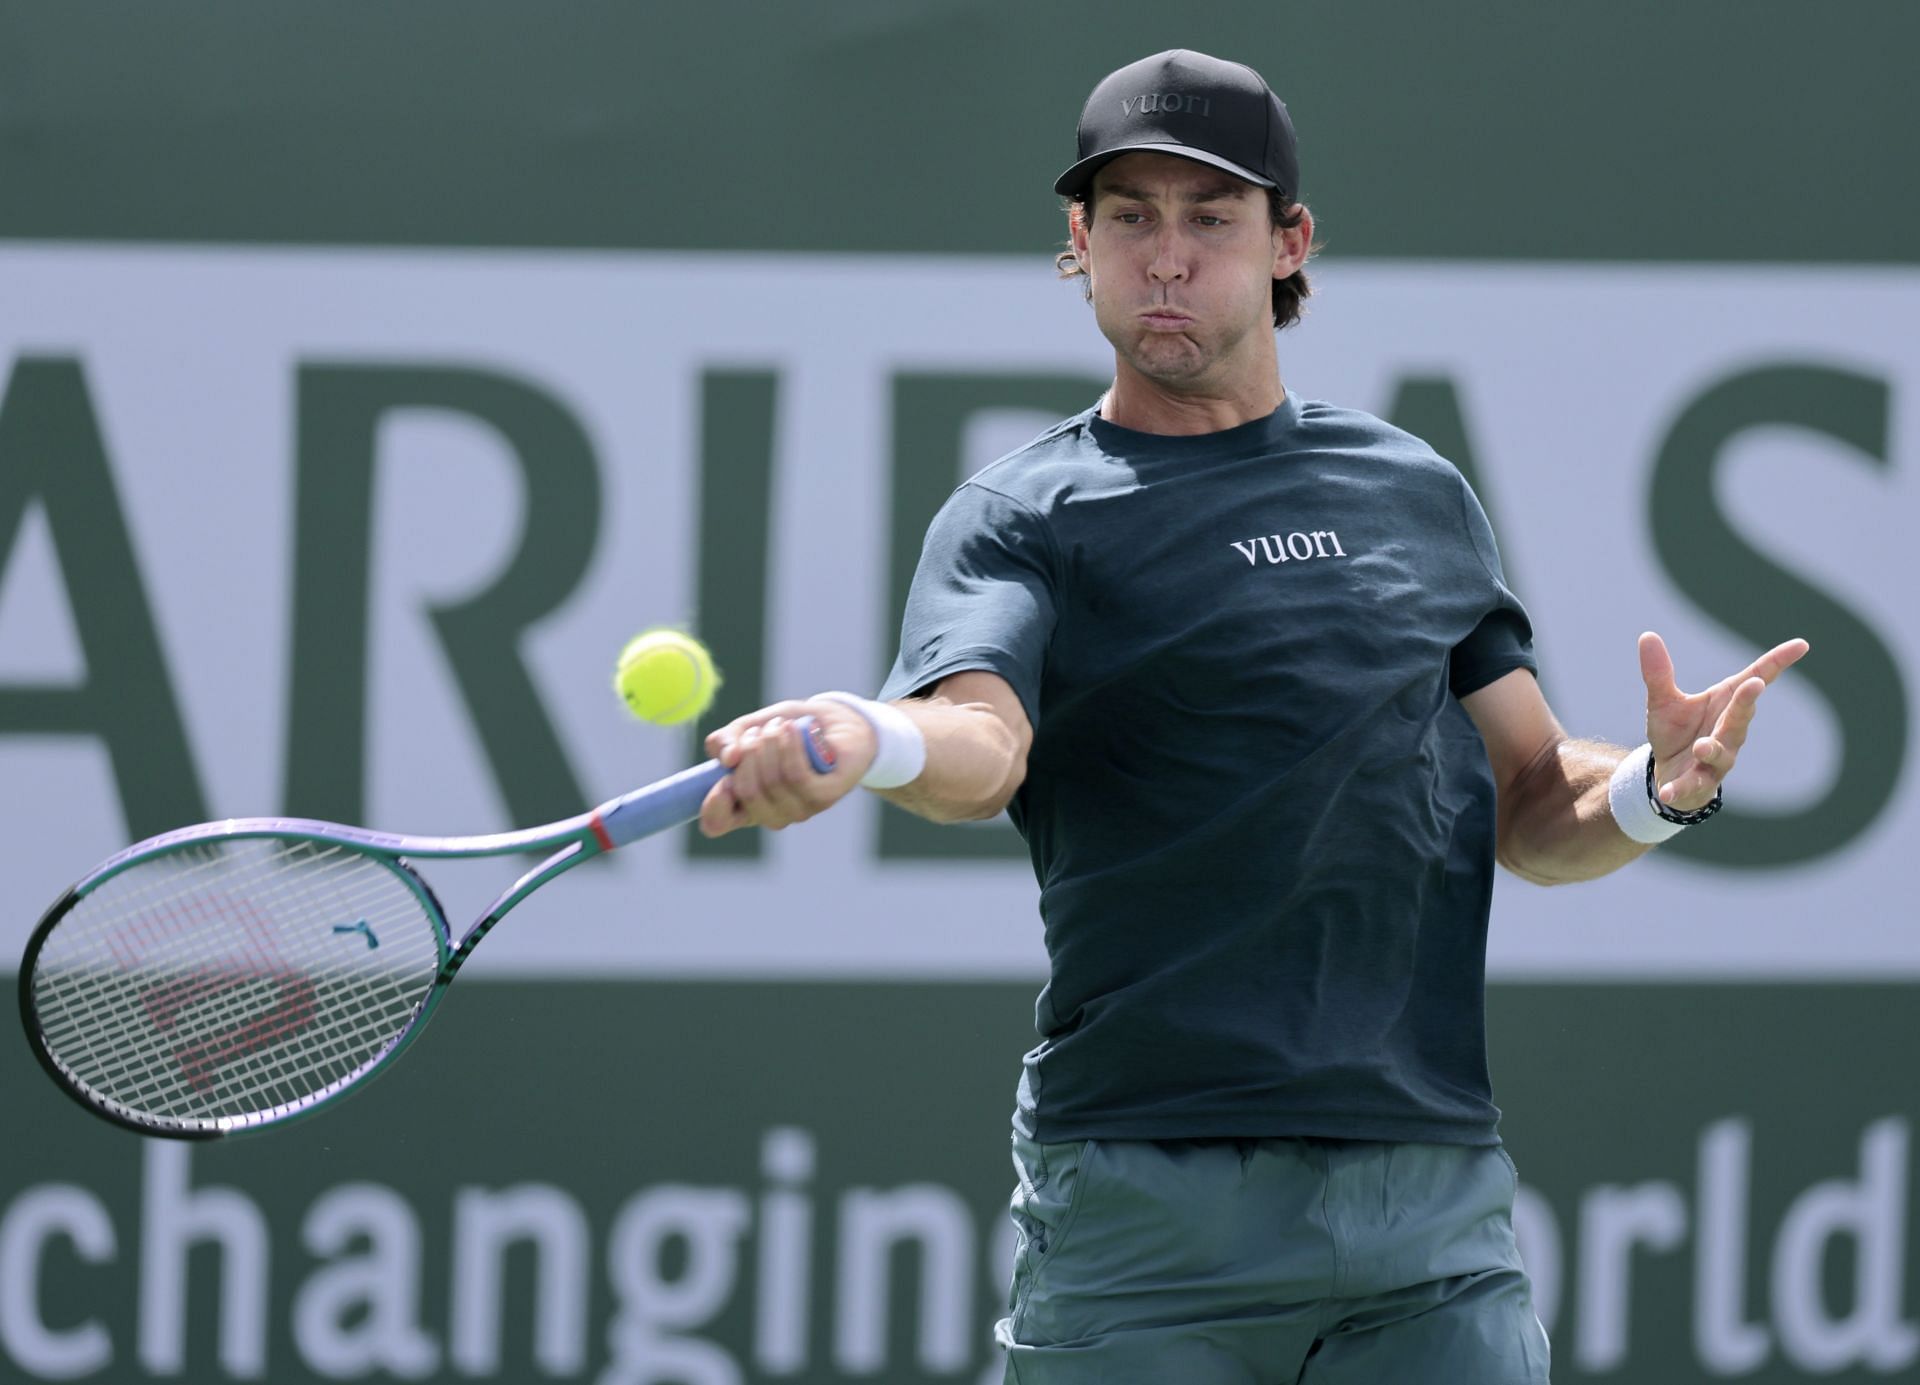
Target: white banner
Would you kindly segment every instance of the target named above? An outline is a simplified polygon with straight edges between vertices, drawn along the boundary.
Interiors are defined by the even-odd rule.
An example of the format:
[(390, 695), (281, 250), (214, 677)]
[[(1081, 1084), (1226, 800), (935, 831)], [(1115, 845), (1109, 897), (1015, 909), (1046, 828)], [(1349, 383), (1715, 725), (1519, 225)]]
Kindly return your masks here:
[[(1054, 282), (1044, 260), (0, 246), (0, 383), (28, 360), (73, 362), (84, 380), (207, 808), (216, 817), (282, 812), (292, 640), (298, 371), (309, 366), (448, 367), (512, 377), (561, 404), (592, 443), (603, 493), (598, 540), (579, 586), (523, 639), (519, 652), (584, 792), (601, 799), (680, 767), (687, 740), (629, 721), (608, 686), (613, 655), (632, 631), (694, 612), (701, 372), (752, 367), (776, 373), (767, 682), (782, 693), (875, 685), (884, 666), (892, 380), (901, 372), (1104, 375), (1111, 359), (1076, 288)], [(1879, 457), (1782, 404), (1781, 422), (1729, 434), (1702, 529), (1729, 528), (1797, 581), (1846, 611), (1895, 670), (1901, 698), (1851, 715), (1797, 672), (1768, 693), (1728, 799), (1785, 813), (1819, 802), (1843, 775), (1847, 749), (1890, 755), (1914, 719), (1920, 628), (1908, 534), (1920, 509), (1920, 451), (1909, 403), (1920, 398), (1920, 272), (1885, 270), (1356, 263), (1321, 267), (1307, 325), (1282, 336), (1283, 373), (1295, 393), (1384, 412), (1408, 379), (1449, 381), (1514, 584), (1533, 613), (1548, 696), (1573, 733), (1637, 743), (1644, 703), (1633, 646), (1642, 628), (1665, 634), (1689, 690), (1734, 672), (1754, 655), (1656, 561), (1648, 518), (1656, 461), (1691, 407), (1728, 378), (1790, 383), (1811, 371), (1880, 385), (1888, 402)], [(531, 899), (479, 952), (473, 974), (1040, 977), (1044, 967), (1032, 874), (1021, 862), (879, 860), (872, 801), (863, 797), (773, 840), (761, 861), (690, 860), (679, 839), (652, 839)], [(1502, 977), (1920, 976), (1920, 935), (1904, 874), (1920, 831), (1920, 797), (1898, 763), (1891, 797), (1869, 824), (1823, 856), (1788, 867), (1731, 869), (1658, 854), (1608, 881), (1548, 891), (1502, 876), (1490, 965)], [(373, 521), (365, 825), (441, 835), (516, 827), (426, 610), (489, 586), (515, 552), (528, 497), (508, 442), (483, 423), (445, 412), (399, 412), (379, 428)], [(0, 965), (12, 965), (43, 907), (129, 835), (107, 749), (93, 734), (9, 734), (0, 726)], [(57, 545), (59, 528), (32, 502), (0, 576), (0, 689), (75, 687), (89, 676), (68, 587), (89, 554)], [(984, 413), (965, 432), (969, 467), (1039, 431), (1042, 417)], [(459, 926), (502, 879), (488, 866), (432, 868)]]

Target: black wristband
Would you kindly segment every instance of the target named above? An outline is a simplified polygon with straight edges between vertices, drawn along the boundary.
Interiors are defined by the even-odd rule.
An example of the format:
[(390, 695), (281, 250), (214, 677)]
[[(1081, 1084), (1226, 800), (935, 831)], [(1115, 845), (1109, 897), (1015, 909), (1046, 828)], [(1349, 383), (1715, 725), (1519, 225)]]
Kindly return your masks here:
[(1649, 749), (1645, 779), (1645, 786), (1649, 802), (1660, 818), (1675, 824), (1689, 826), (1702, 822), (1714, 815), (1722, 806), (1722, 795), (1721, 786), (1717, 786), (1713, 799), (1699, 809), (1688, 811), (1675, 811), (1660, 801), (1655, 790), (1655, 757)]

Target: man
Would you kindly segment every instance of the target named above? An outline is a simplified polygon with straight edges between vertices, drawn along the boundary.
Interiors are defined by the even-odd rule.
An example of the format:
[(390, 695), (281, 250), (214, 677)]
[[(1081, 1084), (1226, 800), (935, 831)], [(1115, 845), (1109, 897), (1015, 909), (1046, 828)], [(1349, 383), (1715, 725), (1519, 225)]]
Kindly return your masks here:
[[(959, 487), (930, 527), (883, 702), (836, 693), (767, 708), (717, 731), (708, 744), (734, 770), (703, 805), (704, 831), (793, 824), (829, 807), (861, 780), (899, 806), (941, 822), (1010, 813), (1033, 854), (1052, 969), (1014, 1115), (1020, 1255), (1003, 1340), (1010, 1381), (1486, 1385), (1545, 1382), (1549, 1357), (1510, 1228), (1515, 1176), (1497, 1137), (1483, 1045), (1484, 950), (1493, 861), (1542, 884), (1607, 874), (1711, 813), (1767, 684), (1808, 649), (1791, 640), (1703, 693), (1681, 694), (1660, 638), (1641, 636), (1649, 744), (1634, 752), (1568, 737), (1539, 693), (1527, 614), (1505, 584), (1486, 517), (1456, 470), (1415, 439), (1364, 414), (1297, 399), (1282, 387), (1273, 331), (1297, 313), (1313, 238), (1286, 109), (1250, 68), (1179, 50), (1121, 68), (1094, 89), (1079, 128), (1079, 159), (1055, 185), (1071, 202), (1068, 271), (1081, 274), (1116, 367), (1105, 398)], [(809, 713), (841, 759), (832, 775), (811, 774), (792, 722)]]

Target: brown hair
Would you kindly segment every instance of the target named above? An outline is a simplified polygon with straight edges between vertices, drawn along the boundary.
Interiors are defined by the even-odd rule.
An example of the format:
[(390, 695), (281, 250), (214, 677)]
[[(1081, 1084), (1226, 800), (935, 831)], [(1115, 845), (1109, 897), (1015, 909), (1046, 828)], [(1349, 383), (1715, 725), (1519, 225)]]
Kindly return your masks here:
[[(1272, 288), (1273, 326), (1282, 329), (1298, 321), (1303, 313), (1303, 302), (1311, 292), (1304, 266), (1287, 278), (1274, 280)], [(1271, 223), (1276, 228), (1290, 229), (1300, 225), (1304, 208), (1300, 203), (1288, 203), (1277, 189), (1266, 189)], [(1087, 272), (1074, 253), (1070, 244), (1055, 256), (1056, 268), (1061, 278), (1085, 276)], [(1091, 209), (1093, 193), (1090, 188), (1087, 193), (1068, 199), (1065, 206), (1070, 218), (1085, 224)], [(1091, 283), (1089, 278), (1084, 287), (1085, 296), (1091, 301)], [(1320, 250), (1321, 245), (1316, 241), (1309, 252)]]

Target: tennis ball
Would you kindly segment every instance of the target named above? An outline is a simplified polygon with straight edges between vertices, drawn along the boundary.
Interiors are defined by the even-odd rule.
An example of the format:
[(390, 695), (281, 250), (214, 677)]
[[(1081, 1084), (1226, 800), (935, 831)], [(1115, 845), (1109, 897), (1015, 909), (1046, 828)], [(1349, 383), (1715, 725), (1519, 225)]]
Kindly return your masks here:
[(634, 716), (654, 724), (670, 725), (684, 722), (703, 714), (709, 707), (722, 681), (707, 650), (698, 640), (680, 630), (657, 628), (644, 631), (628, 642), (618, 657), (613, 685)]

